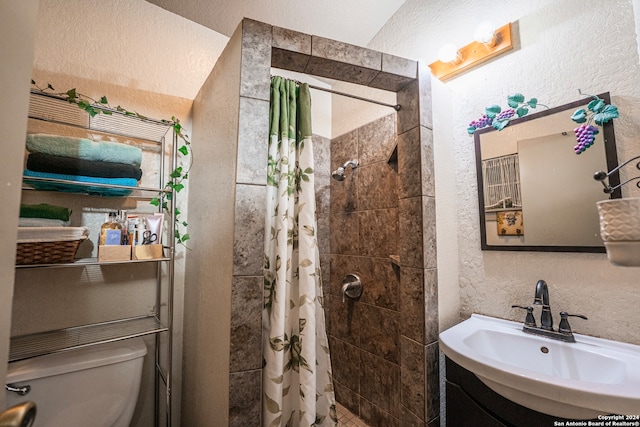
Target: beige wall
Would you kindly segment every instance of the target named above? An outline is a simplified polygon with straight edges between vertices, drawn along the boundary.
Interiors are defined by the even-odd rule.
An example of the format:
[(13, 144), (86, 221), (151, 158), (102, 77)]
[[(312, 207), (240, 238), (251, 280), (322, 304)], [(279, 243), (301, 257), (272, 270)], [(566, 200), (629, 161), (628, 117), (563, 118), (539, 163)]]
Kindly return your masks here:
[[(11, 57), (11, 66), (0, 66), (0, 84), (3, 88), (4, 101), (0, 107), (0, 121), (3, 132), (2, 150), (5, 161), (0, 171), (0, 217), (7, 232), (0, 243), (0, 309), (0, 379), (4, 385), (9, 345), (14, 279), (16, 236), (22, 176), (22, 164), (20, 160), (23, 156), (27, 117), (29, 81), (32, 66), (34, 37), (38, 7), (38, 1), (14, 2), (10, 0), (1, 0), (0, 5), (0, 50), (5, 61)], [(4, 408), (4, 393), (0, 393), (0, 408)]]
[(194, 101), (194, 142), (200, 161), (195, 163), (191, 175), (190, 226), (194, 230), (190, 244), (191, 250), (187, 258), (185, 305), (188, 309), (185, 314), (184, 339), (185, 344), (184, 361), (183, 425), (227, 425), (229, 418), (229, 375), (230, 319), (233, 257), (235, 186), (238, 127), (241, 31), (239, 30), (230, 40), (219, 60)]
[[(520, 321), (523, 314), (510, 309), (511, 304), (531, 304), (535, 281), (543, 277), (550, 285), (552, 311), (564, 310), (589, 316), (590, 320), (576, 322), (572, 325), (577, 332), (640, 344), (635, 325), (639, 319), (636, 308), (640, 302), (638, 268), (615, 267), (608, 262), (605, 254), (596, 254), (480, 251), (480, 245), (475, 158), (472, 138), (466, 132), (467, 123), (479, 116), (487, 105), (496, 104), (506, 105), (507, 96), (518, 91), (552, 107), (579, 99), (578, 88), (587, 93), (611, 92), (613, 103), (619, 106), (621, 117), (615, 123), (619, 159), (626, 159), (640, 154), (636, 136), (640, 128), (640, 120), (636, 113), (640, 107), (640, 72), (632, 0), (614, 0), (605, 7), (598, 1), (493, 1), (463, 0), (455, 2), (408, 0), (367, 47), (431, 63), (437, 59), (437, 50), (445, 43), (452, 42), (462, 46), (473, 40), (473, 29), (481, 20), (490, 19), (499, 25), (517, 21), (516, 50), (445, 83), (434, 83), (434, 121), (436, 180), (438, 194), (455, 195), (455, 204), (441, 208), (441, 199), (438, 195), (438, 246), (441, 329), (451, 326), (453, 319), (441, 317), (456, 305), (456, 296), (444, 293), (445, 286), (454, 295), (459, 288), (462, 319), (474, 312)], [(442, 236), (457, 240), (459, 250), (444, 246)], [(632, 185), (625, 190), (626, 196), (640, 196), (640, 191)], [(457, 231), (444, 226), (452, 217), (457, 221)], [(458, 279), (444, 279), (446, 272), (459, 271)], [(439, 127), (450, 128), (450, 134), (444, 131)]]

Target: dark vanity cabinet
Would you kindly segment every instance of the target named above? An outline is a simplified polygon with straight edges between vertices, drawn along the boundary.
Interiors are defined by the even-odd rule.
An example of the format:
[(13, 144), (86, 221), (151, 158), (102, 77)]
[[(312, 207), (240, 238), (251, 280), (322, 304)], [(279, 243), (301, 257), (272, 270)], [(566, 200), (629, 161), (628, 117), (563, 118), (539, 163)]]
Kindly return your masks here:
[(446, 358), (446, 414), (447, 426), (454, 427), (470, 427), (474, 426), (491, 427), (531, 427), (554, 426), (554, 422), (566, 420), (557, 417), (544, 414), (519, 405), (507, 399), (490, 389), (471, 372), (463, 368), (448, 358)]

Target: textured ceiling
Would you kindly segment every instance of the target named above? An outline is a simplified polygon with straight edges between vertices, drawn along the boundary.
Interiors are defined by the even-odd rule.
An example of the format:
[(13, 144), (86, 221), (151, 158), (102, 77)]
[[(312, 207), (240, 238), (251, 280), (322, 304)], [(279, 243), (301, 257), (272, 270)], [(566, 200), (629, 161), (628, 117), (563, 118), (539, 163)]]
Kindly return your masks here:
[(90, 79), (167, 95), (193, 99), (213, 67), (230, 36), (244, 17), (311, 34), (330, 38), (365, 47), (405, 0), (378, 0), (373, 8), (369, 0), (173, 0), (41, 0), (35, 46), (34, 68), (41, 71)]
[(249, 18), (290, 29), (354, 44), (364, 46), (368, 43), (404, 2), (404, 0), (244, 0), (148, 0), (148, 1), (230, 37), (243, 17)]

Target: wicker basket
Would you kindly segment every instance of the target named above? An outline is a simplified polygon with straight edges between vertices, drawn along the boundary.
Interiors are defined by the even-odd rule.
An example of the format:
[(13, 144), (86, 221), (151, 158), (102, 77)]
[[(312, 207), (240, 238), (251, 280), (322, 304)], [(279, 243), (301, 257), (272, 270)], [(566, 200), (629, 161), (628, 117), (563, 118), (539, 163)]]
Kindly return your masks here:
[(86, 237), (78, 240), (63, 241), (27, 242), (17, 244), (16, 265), (46, 264), (61, 263), (70, 263), (74, 262), (76, 253), (80, 244), (86, 239)]

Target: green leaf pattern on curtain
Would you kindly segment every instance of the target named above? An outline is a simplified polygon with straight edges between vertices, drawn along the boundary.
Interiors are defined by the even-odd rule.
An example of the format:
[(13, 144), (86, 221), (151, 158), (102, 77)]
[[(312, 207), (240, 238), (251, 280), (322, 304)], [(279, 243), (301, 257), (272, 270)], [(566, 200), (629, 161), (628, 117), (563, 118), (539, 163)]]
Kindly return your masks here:
[(270, 125), (267, 186), (267, 209), (264, 268), (263, 351), (263, 423), (264, 427), (289, 426), (337, 426), (337, 420), (329, 351), (324, 318), (322, 288), (316, 230), (313, 151), (311, 125), (311, 103), (308, 85), (277, 77), (273, 77), (271, 83)]

